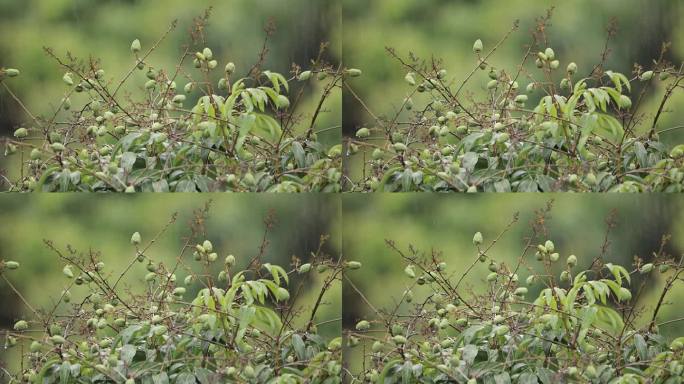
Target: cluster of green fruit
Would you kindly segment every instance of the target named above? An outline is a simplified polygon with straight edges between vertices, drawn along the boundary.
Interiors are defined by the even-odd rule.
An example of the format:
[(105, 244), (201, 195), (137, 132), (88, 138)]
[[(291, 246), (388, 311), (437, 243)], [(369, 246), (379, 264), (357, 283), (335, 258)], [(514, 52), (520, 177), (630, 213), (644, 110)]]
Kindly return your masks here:
[[(483, 42), (477, 39), (473, 47), (478, 67), (459, 87), (445, 69), (426, 65), (414, 57), (401, 63), (410, 70), (404, 77), (411, 89), (394, 117), (376, 119), (372, 128), (360, 127), (349, 141), (349, 154), (364, 152), (364, 175), (349, 186), (352, 191), (449, 191), (466, 192), (489, 191), (501, 192), (560, 191), (609, 192), (682, 192), (684, 188), (684, 143), (669, 148), (660, 140), (656, 123), (660, 114), (655, 112), (652, 127), (640, 110), (643, 92), (632, 103), (632, 83), (639, 83), (642, 90), (653, 86), (655, 81), (679, 83), (684, 75), (674, 68), (659, 64), (652, 70), (637, 69), (631, 79), (620, 73), (595, 69), (588, 77), (577, 78), (578, 64), (569, 61), (564, 71), (560, 70), (561, 63), (552, 48), (546, 48), (534, 55), (534, 68), (521, 67), (511, 71), (495, 68), (486, 63), (493, 51), (483, 57)], [(480, 83), (477, 71), (487, 73), (486, 82)], [(527, 85), (521, 84), (522, 78), (529, 79)], [(475, 81), (473, 89), (465, 87)], [(668, 91), (663, 102), (672, 94)], [(533, 98), (537, 105), (529, 105)]]
[[(236, 67), (233, 62), (227, 62), (221, 74), (215, 76), (219, 63), (209, 48), (184, 56), (193, 58), (193, 65), (203, 80), (193, 80), (183, 67), (168, 71), (155, 68), (145, 60), (153, 50), (141, 55), (141, 43), (137, 39), (130, 45), (136, 61), (135, 68), (119, 83), (107, 78), (105, 71), (94, 64), (87, 67), (57, 59), (66, 72), (62, 79), (68, 88), (53, 117), (33, 117), (32, 126), (15, 129), (13, 137), (6, 140), (6, 155), (22, 152), (22, 178), (9, 186), (14, 191), (115, 191), (120, 192), (165, 191), (252, 191), (291, 192), (312, 191), (335, 192), (340, 190), (341, 145), (328, 145), (318, 140), (318, 131), (327, 129), (317, 126), (321, 112), (297, 110), (301, 95), (293, 102), (288, 95), (290, 83), (297, 82), (303, 91), (313, 81), (337, 83), (344, 76), (356, 76), (354, 70), (338, 71), (319, 63), (309, 71), (294, 70), (292, 79), (266, 69), (239, 79), (235, 77)], [(144, 97), (137, 101), (119, 96), (135, 69), (145, 72), (148, 79), (142, 85)], [(16, 69), (2, 69), (0, 81), (20, 74)], [(181, 78), (188, 79), (184, 87), (176, 88)], [(140, 89), (137, 84), (129, 93), (134, 94)], [(197, 100), (194, 105), (187, 105), (188, 100)], [(316, 80), (311, 79), (312, 72), (318, 74)]]
[[(145, 254), (148, 247), (139, 247), (141, 236), (137, 231), (130, 237), (136, 252), (131, 264), (146, 262), (145, 287), (124, 297), (110, 278), (114, 276), (101, 261), (68, 259), (62, 271), (68, 283), (52, 312), (38, 313), (32, 320), (18, 320), (6, 335), (6, 347), (24, 348), (22, 369), (9, 382), (44, 383), (148, 383), (205, 384), (222, 382), (290, 384), (305, 383), (341, 383), (341, 337), (330, 339), (318, 334), (316, 323), (300, 330), (293, 325), (293, 317), (312, 306), (294, 307), (293, 302), (300, 289), (289, 288), (291, 274), (307, 275), (314, 268), (323, 274), (336, 273), (336, 269), (359, 268), (360, 264), (338, 266), (330, 260), (313, 259), (311, 263), (299, 264), (291, 271), (266, 263), (241, 271), (235, 270), (236, 256), (227, 255), (217, 278), (212, 278), (213, 272), (189, 273), (178, 285), (176, 274), (182, 268), (152, 262)], [(207, 266), (217, 260), (218, 254), (208, 239), (195, 246), (194, 259)], [(15, 261), (0, 261), (0, 275), (20, 267)], [(198, 292), (188, 300), (189, 292)]]
[[(377, 312), (380, 318), (358, 321), (353, 328), (347, 330), (348, 348), (360, 350), (364, 357), (363, 371), (353, 373), (356, 382), (381, 383), (518, 383), (522, 384), (581, 383), (629, 384), (646, 383), (680, 383), (684, 378), (684, 336), (668, 341), (660, 332), (654, 322), (638, 328), (633, 314), (639, 311), (634, 304), (630, 287), (632, 274), (651, 274), (657, 265), (662, 274), (683, 268), (670, 259), (659, 259), (653, 263), (638, 262), (633, 271), (608, 263), (593, 263), (590, 269), (577, 272), (578, 258), (574, 255), (567, 256), (564, 267), (554, 267), (561, 257), (551, 240), (537, 246), (536, 257), (544, 267), (538, 274), (530, 267), (528, 278), (519, 280), (520, 265), (511, 267), (494, 261), (486, 254), (489, 248), (482, 248), (483, 236), (478, 232), (473, 238), (478, 254), (474, 264), (489, 262), (486, 289), (466, 292), (448, 271), (446, 263), (438, 260), (412, 260), (404, 271), (411, 282), (393, 309)], [(411, 291), (420, 285), (428, 287), (426, 295), (419, 300)], [(539, 290), (538, 296), (528, 301), (528, 291)]]

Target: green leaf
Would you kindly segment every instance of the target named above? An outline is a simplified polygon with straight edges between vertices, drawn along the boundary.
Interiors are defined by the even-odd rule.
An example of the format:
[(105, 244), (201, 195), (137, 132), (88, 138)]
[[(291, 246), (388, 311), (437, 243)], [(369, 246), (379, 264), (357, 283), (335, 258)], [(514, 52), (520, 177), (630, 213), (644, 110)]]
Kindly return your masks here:
[(478, 157), (477, 153), (473, 152), (466, 152), (463, 156), (462, 161), (462, 165), (464, 169), (466, 169), (467, 172), (472, 173), (478, 161)]
[(120, 357), (122, 361), (123, 361), (125, 365), (130, 365), (137, 351), (137, 350), (135, 346), (130, 344), (126, 344), (121, 348)]
[(130, 173), (135, 163), (137, 158), (135, 153), (131, 152), (124, 152), (121, 157), (121, 166), (126, 173)]
[(196, 384), (196, 379), (194, 374), (187, 372), (183, 372), (179, 374), (178, 374), (174, 382), (174, 384)]
[(478, 346), (476, 346), (472, 344), (468, 344), (463, 347), (462, 355), (461, 357), (464, 362), (468, 365), (472, 365), (479, 351), (477, 347)]
[(306, 154), (301, 144), (297, 141), (293, 141), (291, 145), (292, 145), (292, 150), (294, 158), (299, 168), (305, 168), (306, 166)]
[(635, 334), (634, 337), (634, 343), (641, 360), (645, 361), (649, 359), (648, 352), (648, 346), (644, 338), (641, 334)]
[(152, 376), (152, 380), (154, 384), (169, 384), (169, 380), (168, 376), (166, 372), (162, 372), (158, 374)]

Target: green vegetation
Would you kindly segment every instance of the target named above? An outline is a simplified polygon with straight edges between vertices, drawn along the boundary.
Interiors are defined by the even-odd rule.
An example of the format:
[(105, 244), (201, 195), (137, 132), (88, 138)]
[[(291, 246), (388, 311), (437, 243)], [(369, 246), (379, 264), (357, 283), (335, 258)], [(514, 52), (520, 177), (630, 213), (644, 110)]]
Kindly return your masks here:
[[(408, 58), (401, 57), (390, 47), (386, 52), (405, 69), (404, 80), (411, 89), (388, 118), (379, 116), (349, 87), (350, 93), (374, 120), (372, 128), (360, 127), (348, 141), (349, 153), (364, 152), (360, 179), (352, 180), (350, 191), (446, 191), (475, 192), (479, 191), (514, 192), (592, 191), (597, 192), (681, 192), (683, 187), (684, 144), (669, 146), (660, 140), (659, 134), (671, 129), (660, 129), (660, 119), (684, 80), (682, 66), (666, 60), (669, 45), (663, 45), (660, 55), (646, 67), (637, 65), (629, 76), (607, 69), (608, 47), (603, 60), (583, 69), (569, 58), (560, 57), (550, 45), (547, 33), (551, 18), (550, 13), (537, 21), (532, 40), (522, 53), (520, 61), (515, 67), (499, 68), (493, 64), (497, 52), (519, 28), (518, 22), (498, 41), (487, 47), (479, 38), (472, 46), (475, 63), (454, 77), (438, 59), (424, 60), (411, 53)], [(644, 110), (643, 101), (659, 81), (664, 83), (660, 103), (652, 110)], [(538, 102), (529, 102), (533, 95)], [(633, 83), (640, 83), (638, 91)]]
[[(35, 191), (254, 191), (287, 192), (313, 191), (332, 192), (339, 191), (341, 147), (334, 131), (338, 86), (343, 76), (354, 76), (354, 70), (344, 71), (334, 64), (336, 47), (324, 42), (315, 43), (319, 49), (300, 59), (307, 67), (280, 61), (277, 66), (290, 72), (284, 75), (268, 69), (271, 40), (277, 40), (274, 23), (267, 23), (264, 40), (252, 50), (256, 60), (249, 64), (239, 57), (227, 59), (224, 42), (213, 45), (218, 54), (206, 45), (213, 38), (207, 36), (209, 11), (190, 25), (190, 39), (178, 44), (181, 53), (167, 53), (165, 38), (175, 36), (176, 22), (158, 39), (135, 39), (130, 43), (129, 64), (117, 64), (123, 68), (111, 67), (96, 58), (81, 59), (70, 53), (62, 57), (49, 47), (43, 60), (53, 59), (61, 72), (63, 95), (53, 108), (45, 108), (54, 101), (45, 99), (36, 108), (19, 100), (24, 91), (13, 89), (13, 84), (20, 72), (12, 68), (3, 69), (0, 81), (9, 99), (25, 116), (10, 138), (5, 139), (5, 153), (20, 160), (4, 179), (10, 190)], [(160, 50), (175, 57), (158, 57)]]
[[(474, 257), (453, 270), (449, 259), (436, 250), (425, 254), (413, 246), (403, 249), (389, 239), (387, 244), (401, 263), (406, 289), (393, 295), (393, 304), (385, 308), (373, 303), (373, 298), (354, 286), (349, 294), (362, 299), (371, 310), (369, 317), (347, 324), (348, 354), (362, 353), (364, 363), (351, 373), (353, 382), (486, 383), (541, 383), (564, 382), (591, 383), (679, 383), (684, 373), (682, 337), (667, 338), (660, 334), (660, 326), (672, 322), (659, 322), (659, 313), (681, 279), (684, 268), (681, 257), (672, 257), (666, 251), (667, 237), (648, 261), (636, 256), (630, 269), (606, 261), (607, 247), (597, 256), (585, 261), (582, 255), (575, 256), (546, 239), (551, 204), (537, 213), (516, 259), (509, 263), (496, 259), (498, 244), (519, 220), (517, 215), (502, 232), (490, 238), (477, 231), (472, 237)], [(654, 303), (639, 304), (639, 296), (645, 293), (646, 279), (650, 274), (661, 274), (666, 283)], [(484, 285), (472, 288), (477, 281), (485, 281)], [(478, 265), (485, 265), (488, 272), (482, 272)]]
[[(10, 382), (38, 382), (185, 383), (226, 381), (242, 383), (339, 383), (341, 367), (341, 339), (319, 335), (319, 312), (338, 283), (343, 269), (359, 267), (332, 258), (324, 253), (325, 236), (306, 262), (294, 257), (289, 270), (262, 260), (268, 243), (265, 237), (257, 255), (250, 259), (245, 270), (237, 269), (237, 257), (216, 248), (210, 240), (203, 240), (207, 208), (198, 212), (177, 256), (170, 263), (158, 262), (150, 256), (153, 247), (176, 218), (149, 240), (136, 231), (131, 236), (132, 256), (121, 271), (109, 268), (95, 251), (80, 253), (71, 247), (60, 249), (50, 241), (45, 242), (62, 263), (61, 273), (66, 286), (49, 307), (42, 309), (29, 303), (12, 282), (13, 276), (21, 267), (18, 261), (4, 260), (0, 261), (0, 275), (13, 295), (22, 300), (30, 315), (20, 320), (5, 334), (6, 346), (24, 351), (22, 371), (9, 378)], [(306, 294), (308, 275), (321, 275), (321, 289), (312, 296)], [(130, 289), (127, 282), (142, 277), (146, 283), (141, 289)], [(273, 224), (272, 218), (266, 218), (267, 229)], [(302, 297), (311, 297), (312, 302), (302, 302)]]

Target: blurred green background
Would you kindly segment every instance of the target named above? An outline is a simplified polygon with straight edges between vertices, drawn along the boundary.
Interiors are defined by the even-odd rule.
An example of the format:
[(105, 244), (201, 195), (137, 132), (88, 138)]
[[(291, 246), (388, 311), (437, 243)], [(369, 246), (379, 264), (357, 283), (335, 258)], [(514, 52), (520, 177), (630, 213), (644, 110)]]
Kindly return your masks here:
[[(343, 195), (343, 248), (346, 259), (362, 261), (364, 268), (346, 274), (377, 309), (391, 309), (411, 282), (403, 273), (406, 263), (385, 244), (385, 239), (393, 240), (404, 253), (411, 244), (429, 256), (433, 250), (442, 252), (443, 260), (448, 263), (447, 275), (453, 272), (459, 277), (478, 255), (471, 241), (474, 234), (480, 230), (487, 245), (506, 227), (516, 212), (520, 213), (519, 221), (488, 253), (495, 261), (513, 265), (525, 247), (523, 238), (530, 235), (530, 220), (534, 219), (536, 210), (543, 208), (548, 200), (555, 200), (547, 225), (549, 236), (562, 260), (574, 253), (579, 260), (577, 270), (588, 267), (592, 260), (599, 255), (606, 231), (606, 220), (614, 210), (616, 225), (609, 237), (610, 244), (606, 260), (629, 267), (637, 255), (648, 261), (659, 247), (662, 235), (673, 235), (667, 251), (678, 259), (684, 252), (684, 199), (678, 195), (654, 194), (639, 195), (509, 194), (446, 195), (387, 194), (362, 196)], [(359, 319), (372, 319), (376, 316), (348, 284), (343, 287), (343, 321), (345, 328), (352, 328)], [(680, 283), (668, 296), (669, 305), (660, 312), (660, 321), (680, 318), (684, 312), (684, 302), (678, 299), (684, 295), (684, 283)], [(646, 288), (639, 300), (652, 310), (666, 278), (658, 272), (648, 276)], [(486, 287), (487, 263), (478, 263), (466, 281), (468, 286), (476, 289)], [(684, 321), (661, 327), (667, 335), (684, 335)], [(345, 356), (353, 367), (358, 367), (360, 346)], [(413, 290), (416, 303), (426, 297), (427, 290), (417, 286)], [(539, 270), (532, 251), (528, 264)], [(530, 290), (529, 298), (537, 295), (541, 287)], [(639, 287), (641, 277), (636, 277), (631, 286)], [(526, 269), (518, 275), (524, 281), (528, 274)]]
[[(190, 41), (188, 33), (195, 17), (200, 17), (209, 6), (214, 8), (206, 31), (208, 44), (222, 68), (228, 60), (235, 62), (238, 75), (245, 75), (257, 60), (265, 37), (264, 27), (272, 20), (277, 28), (268, 45), (269, 52), (263, 68), (288, 74), (293, 62), (306, 68), (318, 53), (321, 42), (331, 42), (326, 60), (334, 64), (341, 59), (341, 8), (339, 0), (196, 0), (192, 1), (176, 0), (0, 0), (0, 66), (18, 68), (23, 73), (7, 83), (35, 115), (49, 114), (59, 103), (67, 89), (61, 79), (65, 72), (43, 52), (43, 47), (51, 47), (58, 56), (63, 57), (69, 52), (81, 59), (100, 58), (108, 79), (120, 79), (136, 62), (129, 49), (132, 39), (139, 38), (145, 51), (162, 36), (176, 18), (179, 23), (176, 29), (147, 61), (156, 68), (174, 69), (182, 51), (182, 46)], [(337, 91), (328, 101), (319, 121), (319, 129), (339, 127), (318, 135), (328, 145), (340, 143), (341, 95)], [(17, 126), (30, 123), (25, 115), (4, 89), (0, 89), (0, 136), (10, 135)], [(313, 113), (323, 82), (312, 82), (313, 89), (302, 102), (302, 111)], [(0, 173), (17, 177), (18, 156), (9, 160), (0, 153)], [(145, 71), (136, 71), (128, 89), (134, 94), (146, 82)], [(87, 96), (80, 94), (71, 98), (75, 106)]]
[[(64, 263), (42, 243), (44, 239), (52, 240), (62, 251), (68, 244), (81, 252), (99, 251), (108, 271), (118, 274), (136, 254), (130, 242), (131, 234), (136, 231), (141, 233), (144, 245), (155, 236), (170, 219), (174, 212), (179, 213), (177, 221), (145, 254), (153, 260), (170, 266), (175, 261), (189, 232), (188, 222), (194, 217), (194, 210), (201, 209), (208, 200), (212, 201), (208, 219), (205, 224), (207, 236), (222, 259), (230, 253), (237, 258), (236, 268), (244, 268), (252, 257), (258, 254), (264, 231), (264, 220), (272, 211), (277, 222), (269, 234), (264, 260), (288, 268), (293, 254), (307, 261), (316, 250), (321, 235), (332, 235), (323, 251), (336, 259), (340, 254), (340, 237), (333, 231), (332, 224), (340, 218), (340, 204), (334, 195), (315, 194), (282, 196), (249, 194), (138, 194), (134, 195), (60, 194), (3, 195), (0, 199), (0, 259), (19, 261), (22, 267), (5, 274), (34, 307), (48, 309), (69, 281), (61, 273)], [(332, 321), (320, 326), (319, 331), (327, 337), (339, 337), (341, 310), (341, 285), (337, 284), (327, 295), (317, 316), (318, 321)], [(31, 313), (0, 279), (0, 329), (9, 329), (18, 319)], [(304, 305), (303, 317), (307, 316), (321, 288), (323, 275), (312, 272), (304, 283), (304, 292), (296, 305)], [(136, 263), (124, 282), (132, 288), (144, 286), (145, 264)], [(17, 363), (17, 348), (7, 351), (3, 347), (0, 351), (0, 366)], [(71, 291), (74, 302), (87, 290), (74, 287)], [(192, 297), (201, 287), (196, 283), (185, 296)], [(187, 252), (188, 264), (202, 270)], [(188, 272), (177, 272), (178, 281), (182, 281)], [(297, 278), (290, 282), (292, 287), (297, 287), (301, 279)], [(223, 263), (217, 262), (217, 272)]]
[[(610, 46), (611, 51), (606, 68), (631, 74), (634, 62), (649, 66), (658, 55), (663, 42), (673, 42), (672, 49), (668, 57), (677, 67), (684, 58), (684, 2), (674, 0), (578, 0), (574, 1), (544, 0), (418, 0), (343, 0), (343, 48), (345, 65), (364, 69), (363, 76), (348, 83), (376, 115), (392, 117), (412, 88), (403, 79), (407, 71), (384, 50), (391, 46), (405, 60), (411, 52), (428, 61), (433, 57), (441, 59), (448, 72), (447, 80), (460, 83), (477, 63), (471, 47), (476, 39), (482, 39), (486, 53), (498, 42), (518, 18), (521, 26), (488, 62), (497, 68), (514, 70), (522, 60), (525, 45), (531, 42), (531, 32), (537, 18), (544, 15), (551, 6), (555, 7), (548, 34), (550, 46), (554, 49), (563, 69), (571, 60), (579, 64), (578, 76), (586, 76), (599, 61), (606, 38), (606, 28), (612, 17), (618, 22), (618, 32)], [(343, 95), (344, 121), (344, 135), (350, 136), (361, 126), (374, 127), (374, 121), (348, 92)], [(684, 92), (680, 92), (670, 101), (668, 113), (661, 120), (660, 129), (681, 125), (684, 118)], [(649, 94), (643, 109), (654, 114), (664, 89), (663, 82), (656, 82), (659, 86)], [(469, 91), (481, 92), (488, 80), (487, 71), (478, 71), (471, 81)], [(683, 142), (683, 130), (675, 130), (662, 137), (670, 142)], [(348, 172), (358, 178), (358, 157), (345, 164)], [(418, 95), (413, 98), (418, 110), (428, 100)], [(528, 105), (535, 105), (540, 95), (531, 95)], [(523, 80), (521, 90), (527, 85)]]

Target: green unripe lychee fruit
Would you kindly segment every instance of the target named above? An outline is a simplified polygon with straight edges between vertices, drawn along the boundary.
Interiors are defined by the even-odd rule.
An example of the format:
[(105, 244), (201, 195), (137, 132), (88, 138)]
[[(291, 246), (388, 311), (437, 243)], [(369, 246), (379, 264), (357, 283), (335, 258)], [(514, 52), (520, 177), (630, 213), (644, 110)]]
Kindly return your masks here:
[(306, 263), (299, 266), (298, 271), (298, 273), (303, 274), (307, 273), (311, 270), (312, 266), (310, 263)]
[(570, 280), (570, 273), (567, 271), (565, 270), (561, 272), (560, 277), (560, 281), (563, 282), (569, 282)]
[(404, 143), (398, 142), (393, 145), (394, 150), (397, 152), (404, 152), (408, 149), (406, 145)]
[(358, 77), (362, 75), (362, 71), (360, 69), (352, 68), (350, 69), (349, 69), (345, 72), (351, 77)]
[(356, 324), (355, 329), (359, 331), (366, 331), (370, 329), (370, 324), (368, 321), (364, 320), (360, 321)]
[(350, 261), (346, 263), (347, 268), (354, 270), (359, 269), (363, 266), (362, 265), (360, 262), (356, 261)]
[(30, 351), (34, 353), (40, 352), (42, 348), (42, 344), (41, 343), (37, 341), (33, 341), (30, 345)]
[(554, 243), (550, 240), (547, 240), (544, 245), (544, 251), (547, 252), (554, 252), (555, 248), (555, 247)]
[(363, 128), (358, 129), (355, 134), (357, 138), (366, 138), (370, 136), (370, 130), (367, 128), (363, 127)]
[(642, 265), (639, 271), (642, 274), (647, 274), (651, 272), (654, 268), (654, 266), (652, 263), (648, 263), (643, 265)]
[(640, 80), (643, 81), (648, 81), (652, 79), (654, 74), (654, 72), (652, 71), (645, 71), (647, 72), (643, 72), (639, 77)]
[(28, 129), (23, 127), (15, 130), (13, 134), (15, 138), (24, 138), (28, 136)]
[(23, 331), (28, 329), (29, 327), (29, 325), (27, 321), (23, 320), (20, 320), (16, 322), (13, 327), (15, 331)]
[(306, 81), (310, 79), (312, 75), (312, 72), (309, 70), (301, 72), (298, 76), (298, 80), (301, 81)]

